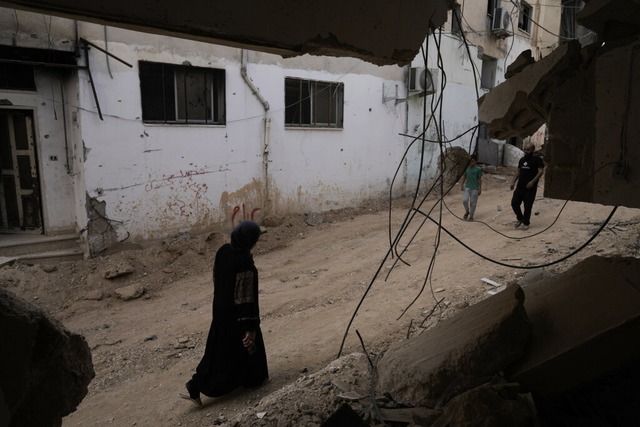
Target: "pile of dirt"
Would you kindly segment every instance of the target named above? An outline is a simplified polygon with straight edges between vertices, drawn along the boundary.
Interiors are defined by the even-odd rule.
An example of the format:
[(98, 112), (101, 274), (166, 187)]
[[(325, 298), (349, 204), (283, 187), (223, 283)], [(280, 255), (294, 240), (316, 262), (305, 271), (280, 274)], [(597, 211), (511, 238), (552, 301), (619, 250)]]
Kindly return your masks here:
[[(390, 230), (388, 200), (375, 200), (355, 208), (272, 219), (253, 253), (260, 275), (261, 320), (268, 354), (271, 383), (257, 390), (243, 390), (220, 399), (205, 399), (201, 410), (177, 398), (203, 354), (207, 331), (211, 321), (212, 263), (215, 252), (228, 237), (228, 230), (202, 235), (184, 234), (142, 246), (126, 242), (116, 251), (85, 261), (30, 266), (17, 263), (0, 267), (0, 285), (43, 308), (70, 330), (85, 336), (91, 348), (96, 376), (78, 410), (64, 419), (63, 426), (153, 425), (163, 427), (179, 425), (204, 426), (229, 422), (249, 410), (257, 421), (257, 412), (287, 411), (291, 420), (305, 413), (306, 408), (324, 407), (314, 397), (329, 396), (333, 406), (340, 391), (325, 384), (334, 381), (366, 387), (367, 377), (347, 367), (324, 377), (324, 368), (334, 361), (344, 338), (344, 354), (363, 352), (356, 330), (370, 353), (378, 353), (393, 343), (422, 332), (467, 307), (489, 296), (494, 287), (479, 280), (484, 277), (505, 285), (522, 277), (530, 268), (554, 261), (579, 248), (600, 226), (612, 208), (573, 202), (563, 207), (563, 201), (537, 197), (531, 228), (526, 232), (513, 229), (508, 178), (514, 171), (498, 169), (486, 172), (474, 222), (460, 221), (444, 207), (438, 212), (447, 231), (457, 237), (466, 247), (418, 216), (398, 244), (403, 259), (388, 255)], [(592, 255), (640, 256), (640, 210), (620, 208), (611, 222), (591, 244), (570, 258), (542, 270), (563, 270)], [(393, 200), (391, 233), (397, 232), (412, 198)], [(448, 209), (462, 217), (462, 192), (455, 188), (445, 196)], [(320, 387), (312, 394), (283, 389), (307, 384), (311, 380)], [(263, 400), (275, 393), (290, 395), (288, 404)], [(431, 276), (425, 277), (435, 248), (437, 252)], [(360, 307), (347, 336), (346, 329), (356, 308)], [(478, 256), (467, 249), (471, 248), (501, 265)], [(309, 414), (308, 425), (317, 425), (317, 420)], [(424, 205), (432, 205), (436, 199), (432, 196)]]

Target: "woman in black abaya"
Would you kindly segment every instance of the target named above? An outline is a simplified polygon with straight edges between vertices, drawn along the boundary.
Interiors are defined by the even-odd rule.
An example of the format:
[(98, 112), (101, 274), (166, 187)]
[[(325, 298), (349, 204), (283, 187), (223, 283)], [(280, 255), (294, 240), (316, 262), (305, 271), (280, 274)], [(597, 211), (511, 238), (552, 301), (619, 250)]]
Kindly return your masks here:
[(225, 394), (240, 386), (251, 388), (264, 384), (269, 380), (265, 348), (260, 326), (258, 295), (258, 274), (250, 251), (258, 241), (260, 234), (260, 227), (253, 221), (243, 221), (231, 232), (231, 242), (223, 245), (216, 253), (213, 270), (214, 293), (213, 304), (213, 317), (207, 340), (204, 356), (196, 368), (196, 372), (186, 384), (188, 395), (179, 395), (201, 406), (200, 393), (210, 397), (217, 397)]

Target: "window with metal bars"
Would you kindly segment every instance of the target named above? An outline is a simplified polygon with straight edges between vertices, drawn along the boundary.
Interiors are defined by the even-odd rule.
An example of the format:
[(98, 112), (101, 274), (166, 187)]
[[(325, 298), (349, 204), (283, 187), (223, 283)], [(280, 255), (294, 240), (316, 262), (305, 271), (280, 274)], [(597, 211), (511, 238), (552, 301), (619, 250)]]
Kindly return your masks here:
[(140, 61), (139, 65), (142, 105), (142, 120), (147, 123), (190, 124), (199, 124), (218, 125), (225, 124), (225, 70)]
[(285, 78), (285, 127), (310, 127), (343, 128), (344, 83), (316, 81), (294, 78)]

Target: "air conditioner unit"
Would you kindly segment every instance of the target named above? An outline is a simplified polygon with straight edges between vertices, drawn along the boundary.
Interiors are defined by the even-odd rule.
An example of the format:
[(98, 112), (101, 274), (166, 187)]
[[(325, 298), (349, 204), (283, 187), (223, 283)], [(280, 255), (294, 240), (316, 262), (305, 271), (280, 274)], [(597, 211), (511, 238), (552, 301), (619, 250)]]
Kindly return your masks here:
[(502, 38), (510, 36), (513, 34), (511, 28), (512, 26), (510, 14), (508, 10), (504, 8), (496, 8), (493, 15), (492, 20), (491, 30), (492, 34)]
[(416, 92), (424, 92), (427, 94), (432, 94), (436, 92), (437, 78), (437, 70), (429, 69), (422, 67), (413, 67), (410, 69), (409, 82), (409, 91)]

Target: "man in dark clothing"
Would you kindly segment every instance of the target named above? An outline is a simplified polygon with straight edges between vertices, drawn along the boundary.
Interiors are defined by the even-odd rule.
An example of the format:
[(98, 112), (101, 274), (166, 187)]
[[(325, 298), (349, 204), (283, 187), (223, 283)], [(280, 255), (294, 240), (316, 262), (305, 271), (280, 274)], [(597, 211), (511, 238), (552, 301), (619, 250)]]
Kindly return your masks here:
[[(516, 216), (515, 228), (522, 226), (522, 230), (527, 230), (529, 226), (532, 208), (536, 195), (537, 187), (538, 182), (544, 171), (544, 164), (543, 159), (539, 156), (534, 154), (535, 145), (531, 143), (527, 143), (524, 147), (525, 155), (519, 160), (518, 167), (514, 178), (510, 186), (511, 191), (515, 188), (512, 198), (511, 205)], [(521, 209), (521, 204), (524, 204), (524, 214)]]
[(231, 232), (231, 242), (223, 245), (216, 253), (213, 270), (214, 293), (213, 304), (213, 317), (207, 340), (204, 355), (191, 379), (186, 385), (188, 393), (179, 395), (201, 407), (200, 392), (210, 397), (218, 397), (230, 392), (240, 386), (251, 388), (265, 384), (269, 379), (265, 347), (260, 327), (260, 317), (258, 299), (258, 273), (250, 251), (254, 247), (260, 236), (260, 227), (252, 221), (243, 221)]

